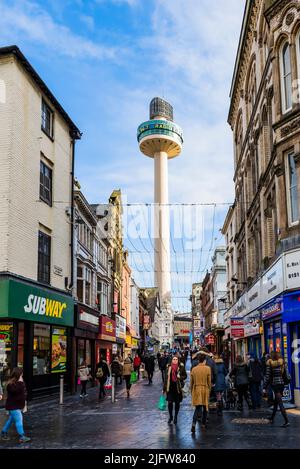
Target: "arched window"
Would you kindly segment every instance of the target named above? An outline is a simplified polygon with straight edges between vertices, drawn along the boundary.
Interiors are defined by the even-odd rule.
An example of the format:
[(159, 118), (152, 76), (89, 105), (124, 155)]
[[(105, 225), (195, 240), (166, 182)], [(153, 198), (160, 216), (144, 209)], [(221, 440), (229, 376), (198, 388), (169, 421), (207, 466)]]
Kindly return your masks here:
[(235, 143), (236, 145), (236, 164), (237, 164), (241, 155), (243, 142), (243, 128), (242, 115), (240, 115), (238, 121), (238, 123), (236, 129)]
[(282, 101), (282, 107), (283, 113), (287, 112), (292, 109), (292, 79), (291, 62), (291, 58), (290, 45), (286, 41), (281, 49), (280, 59), (281, 73), (281, 79)]

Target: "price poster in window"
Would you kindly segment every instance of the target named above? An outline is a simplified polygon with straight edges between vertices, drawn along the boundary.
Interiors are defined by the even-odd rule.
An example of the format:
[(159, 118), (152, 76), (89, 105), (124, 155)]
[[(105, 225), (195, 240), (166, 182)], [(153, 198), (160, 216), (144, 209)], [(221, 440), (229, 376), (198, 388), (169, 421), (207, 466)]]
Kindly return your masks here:
[(59, 328), (54, 328), (52, 335), (52, 348), (51, 373), (57, 373), (66, 372), (67, 366), (67, 343), (66, 330)]

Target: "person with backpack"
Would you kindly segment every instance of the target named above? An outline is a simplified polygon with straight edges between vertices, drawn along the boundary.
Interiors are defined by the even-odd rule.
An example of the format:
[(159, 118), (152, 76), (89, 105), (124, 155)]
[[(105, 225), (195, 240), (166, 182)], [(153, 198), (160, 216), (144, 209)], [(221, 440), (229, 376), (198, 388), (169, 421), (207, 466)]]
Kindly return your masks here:
[(257, 357), (250, 357), (249, 366), (249, 385), (252, 403), (253, 409), (260, 408), (261, 406), (261, 385), (263, 377), (262, 367), (261, 363)]
[(80, 399), (81, 398), (83, 398), (87, 396), (86, 388), (88, 380), (91, 378), (90, 372), (85, 360), (83, 360), (81, 364), (78, 368), (78, 377), (80, 381), (81, 387)]
[(25, 384), (23, 380), (23, 369), (16, 366), (13, 370), (7, 385), (7, 397), (5, 409), (9, 412), (9, 418), (4, 426), (2, 430), (1, 435), (2, 440), (6, 441), (10, 440), (8, 435), (8, 431), (13, 423), (15, 424), (19, 437), (19, 443), (28, 443), (31, 439), (25, 435), (23, 427), (23, 417), (22, 412), (26, 406), (26, 401), (27, 393)]
[(96, 377), (99, 382), (100, 387), (99, 388), (99, 400), (101, 400), (103, 394), (103, 398), (104, 396), (105, 398), (106, 394), (104, 387), (108, 377), (110, 377), (110, 371), (107, 362), (105, 361), (103, 356), (101, 355), (100, 361), (99, 362), (96, 367)]
[(288, 419), (286, 411), (284, 407), (282, 399), (283, 395), (284, 387), (290, 383), (291, 379), (288, 369), (286, 365), (279, 352), (272, 352), (271, 357), (267, 362), (266, 370), (266, 374), (264, 382), (265, 389), (269, 384), (273, 392), (274, 392), (275, 398), (272, 415), (269, 419), (273, 425), (274, 421), (278, 407), (279, 407), (282, 415), (284, 419), (284, 423), (282, 426), (284, 429), (290, 425)]

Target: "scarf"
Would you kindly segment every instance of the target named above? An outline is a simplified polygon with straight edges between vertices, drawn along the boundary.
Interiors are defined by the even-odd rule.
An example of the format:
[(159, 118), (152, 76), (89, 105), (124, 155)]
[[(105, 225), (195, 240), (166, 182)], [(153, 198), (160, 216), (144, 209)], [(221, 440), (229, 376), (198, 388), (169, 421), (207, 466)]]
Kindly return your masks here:
[(171, 379), (174, 383), (175, 381), (176, 383), (177, 379), (178, 366), (179, 368), (178, 364), (173, 364), (172, 362), (171, 367)]

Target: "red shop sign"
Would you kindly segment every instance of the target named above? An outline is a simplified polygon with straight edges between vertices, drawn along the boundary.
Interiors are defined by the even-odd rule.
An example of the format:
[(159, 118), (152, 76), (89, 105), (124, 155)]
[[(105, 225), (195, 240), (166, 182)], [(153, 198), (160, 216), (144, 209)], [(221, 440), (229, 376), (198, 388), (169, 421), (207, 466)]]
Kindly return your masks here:
[(100, 339), (116, 342), (116, 325), (115, 321), (110, 318), (105, 316), (101, 316), (100, 319)]

